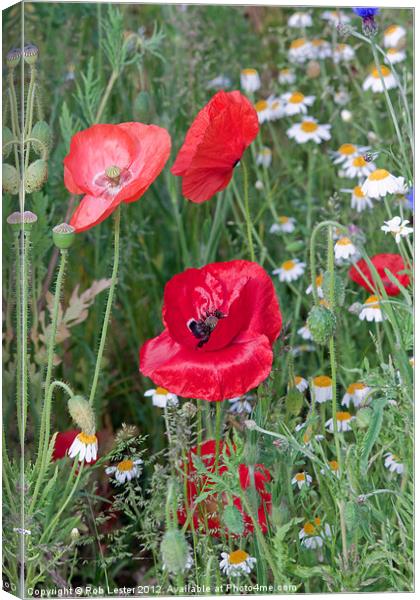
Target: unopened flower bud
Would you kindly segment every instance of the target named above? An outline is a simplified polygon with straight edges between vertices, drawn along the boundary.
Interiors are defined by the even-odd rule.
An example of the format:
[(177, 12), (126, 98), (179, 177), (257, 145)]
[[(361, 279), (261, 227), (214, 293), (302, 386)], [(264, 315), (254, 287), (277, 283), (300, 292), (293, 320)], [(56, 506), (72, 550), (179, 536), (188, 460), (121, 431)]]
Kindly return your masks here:
[(319, 62), (311, 60), (308, 64), (306, 70), (306, 74), (310, 79), (314, 79), (318, 78), (321, 72), (321, 68)]
[(23, 56), (26, 63), (30, 65), (34, 65), (37, 61), (38, 59), (39, 51), (38, 47), (31, 43), (25, 45), (23, 51)]
[(31, 211), (27, 211), (21, 212), (17, 211), (7, 216), (7, 223), (17, 230), (22, 230), (29, 231), (34, 223), (38, 220), (37, 216)]
[(264, 185), (262, 181), (261, 180), (257, 180), (255, 183), (255, 188), (260, 191), (264, 189)]
[(70, 225), (66, 223), (61, 223), (53, 228), (53, 239), (55, 246), (61, 250), (68, 249), (73, 243), (75, 239), (75, 228)]
[(334, 314), (327, 307), (318, 305), (320, 306), (313, 306), (307, 318), (307, 324), (310, 331), (315, 342), (322, 344), (326, 344), (334, 333), (336, 322)]
[(31, 137), (39, 141), (41, 143), (38, 143), (35, 141), (32, 142), (32, 148), (36, 154), (41, 155), (45, 152), (48, 154), (51, 148), (52, 136), (50, 126), (44, 121), (38, 121), (34, 126), (32, 130)]
[(3, 162), (2, 167), (2, 187), (4, 192), (14, 195), (18, 194), (20, 181), (19, 176), (17, 169), (13, 166)]
[(8, 67), (12, 69), (16, 67), (19, 63), (22, 55), (21, 49), (19, 48), (13, 48), (7, 53), (6, 60)]
[(352, 120), (353, 116), (351, 111), (345, 109), (343, 110), (342, 110), (340, 114), (341, 118), (344, 122), (349, 122)]
[(71, 416), (76, 425), (85, 433), (89, 435), (95, 435), (95, 418), (93, 410), (88, 401), (83, 397), (79, 395), (75, 395), (68, 400), (68, 409)]
[(161, 542), (160, 549), (163, 563), (168, 572), (174, 574), (180, 574), (186, 569), (189, 562), (189, 547), (184, 535), (181, 531), (174, 529), (166, 532)]
[[(346, 283), (344, 279), (338, 275), (334, 273), (334, 300), (335, 304), (339, 306), (343, 306), (345, 299), (345, 295)], [(321, 287), (323, 292), (324, 299), (330, 299), (331, 277), (330, 272), (326, 271), (323, 275), (323, 279)]]
[(70, 535), (72, 541), (77, 541), (80, 537), (80, 533), (78, 529), (76, 527), (72, 529)]
[(25, 174), (25, 191), (29, 194), (40, 190), (46, 181), (48, 177), (48, 166), (46, 161), (42, 159), (39, 159), (30, 164)]

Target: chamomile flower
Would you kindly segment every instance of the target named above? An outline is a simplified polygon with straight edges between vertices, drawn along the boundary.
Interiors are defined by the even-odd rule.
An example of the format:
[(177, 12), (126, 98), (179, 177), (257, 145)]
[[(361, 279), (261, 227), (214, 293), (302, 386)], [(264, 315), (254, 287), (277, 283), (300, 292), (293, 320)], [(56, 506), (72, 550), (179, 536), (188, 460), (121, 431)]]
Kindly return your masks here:
[(318, 124), (314, 118), (310, 117), (306, 117), (301, 123), (296, 123), (287, 130), (287, 134), (290, 139), (294, 139), (298, 144), (306, 143), (309, 141), (313, 141), (318, 144), (324, 141), (331, 139), (330, 128), (331, 130), (331, 124)]
[(269, 121), (273, 121), (277, 120), (285, 115), (284, 109), (284, 105), (280, 98), (274, 96), (270, 96), (267, 100), (269, 108)]
[(396, 48), (389, 48), (386, 53), (386, 61), (390, 64), (397, 64), (404, 61), (406, 58), (406, 53), (404, 50)]
[(379, 300), (378, 296), (374, 295), (370, 295), (364, 303), (361, 310), (359, 314), (359, 320), (365, 320), (369, 322), (375, 321), (376, 322), (381, 322), (384, 320), (384, 316), (380, 307)]
[(274, 223), (270, 228), (270, 233), (291, 233), (295, 230), (295, 226), (296, 220), (292, 217), (282, 216), (278, 216), (278, 223)]
[(331, 45), (325, 40), (317, 38), (310, 41), (311, 47), (311, 58), (317, 60), (321, 59), (321, 60), (332, 56), (332, 52)]
[(356, 382), (351, 384), (347, 387), (346, 392), (343, 397), (341, 404), (349, 409), (351, 401), (357, 409), (365, 400), (370, 392), (370, 388), (361, 382)]
[(97, 438), (95, 434), (88, 434), (84, 432), (80, 432), (74, 439), (68, 451), (69, 458), (73, 458), (78, 457), (79, 462), (83, 462), (90, 463), (96, 461), (97, 457), (98, 446), (98, 442)]
[[(305, 445), (310, 445), (311, 440), (313, 436), (313, 430), (312, 426), (307, 424), (307, 422), (304, 422), (297, 425), (296, 424), (295, 431), (297, 432), (302, 431), (300, 430), (305, 429), (305, 431), (302, 440)], [(324, 436), (320, 434), (316, 434), (313, 438), (317, 441), (322, 441), (324, 438)]]
[(312, 383), (314, 398), (315, 402), (322, 403), (326, 402), (332, 399), (332, 379), (328, 376), (322, 375), (313, 378)]
[(267, 168), (271, 165), (272, 159), (272, 153), (271, 149), (267, 147), (263, 147), (259, 153), (258, 154), (256, 160), (257, 165), (264, 166), (262, 167)]
[(305, 324), (305, 325), (298, 329), (298, 334), (305, 340), (311, 340), (314, 338), (313, 337), (306, 323)]
[(400, 189), (400, 183), (397, 178), (385, 169), (376, 169), (367, 177), (362, 186), (362, 192), (371, 198), (376, 199), (386, 196), (388, 194), (394, 194)]
[(293, 84), (296, 80), (296, 76), (295, 74), (292, 70), (288, 68), (284, 68), (279, 71), (278, 78), (278, 82), (281, 84)]
[(301, 28), (311, 27), (313, 23), (311, 15), (307, 12), (296, 12), (288, 18), (288, 26), (292, 28), (296, 28), (303, 29)]
[(340, 190), (351, 193), (351, 208), (357, 210), (355, 211), (359, 213), (367, 209), (371, 209), (373, 206), (371, 199), (363, 192), (362, 188), (358, 185), (351, 190)]
[(304, 38), (299, 38), (292, 41), (289, 47), (288, 53), (288, 57), (290, 62), (299, 64), (303, 63), (311, 57), (311, 44)]
[(346, 24), (350, 23), (350, 17), (341, 11), (337, 10), (334, 11), (328, 10), (322, 13), (321, 18), (324, 20), (328, 21), (328, 23), (336, 27), (337, 25), (342, 24)]
[(384, 32), (384, 46), (387, 48), (394, 47), (398, 47), (400, 42), (405, 38), (406, 34), (406, 30), (402, 26), (393, 24), (387, 28)]
[(242, 574), (249, 574), (252, 570), (257, 560), (253, 557), (243, 550), (239, 549), (229, 553), (223, 551), (221, 554), (222, 559), (219, 564), (221, 571), (228, 576), (239, 576)]
[(341, 237), (335, 244), (334, 248), (334, 252), (336, 261), (342, 259), (347, 260), (352, 257), (353, 257), (357, 254), (357, 250), (351, 240), (347, 237)]
[(250, 414), (252, 411), (252, 406), (248, 400), (250, 399), (250, 396), (242, 396), (234, 398), (228, 400), (230, 404), (229, 411), (231, 413), (237, 414), (241, 414), (245, 413)]
[(345, 90), (344, 89), (340, 89), (334, 93), (334, 102), (339, 106), (345, 106), (350, 101), (350, 97), (349, 93)]
[(361, 88), (365, 91), (370, 90), (375, 93), (380, 93), (384, 91), (384, 87), (386, 90), (392, 89), (397, 87), (397, 82), (394, 76), (389, 67), (382, 65), (379, 70), (375, 67), (371, 70), (371, 72), (368, 76), (364, 81)]
[(402, 220), (400, 216), (397, 216), (388, 221), (385, 221), (383, 226), (380, 229), (386, 233), (391, 233), (394, 237), (397, 244), (399, 244), (402, 238), (408, 236), (413, 232), (413, 228), (406, 226), (410, 222), (407, 220)]
[[(350, 424), (354, 417), (347, 411), (336, 411), (337, 431), (340, 432), (347, 432), (352, 430)], [(332, 417), (325, 422), (325, 426), (330, 433), (334, 433), (334, 421)]]
[(300, 376), (295, 376), (294, 378), (294, 382), (297, 389), (302, 393), (308, 389), (309, 385), (308, 381), (304, 378)]
[(333, 164), (340, 164), (345, 163), (356, 156), (361, 154), (367, 150), (368, 150), (368, 147), (362, 147), (349, 143), (344, 143), (339, 147), (337, 151), (330, 152), (333, 158)]
[(331, 536), (331, 527), (327, 524), (322, 527), (321, 519), (317, 517), (312, 521), (306, 521), (299, 533), (299, 537), (302, 545), (309, 549), (315, 550), (322, 547), (326, 538)]
[(258, 90), (261, 86), (260, 78), (257, 70), (252, 68), (246, 68), (241, 71), (240, 76), (240, 80), (241, 88), (247, 93), (253, 93)]
[(291, 259), (293, 260), (288, 260), (282, 263), (280, 267), (272, 271), (274, 275), (278, 275), (281, 282), (285, 281), (290, 282), (294, 281), (301, 277), (304, 272), (306, 264), (302, 262), (297, 259)]
[(166, 388), (160, 387), (155, 388), (147, 390), (144, 394), (145, 397), (152, 397), (152, 402), (154, 406), (161, 408), (165, 408), (168, 406), (178, 406), (178, 398), (176, 394), (170, 393)]
[(344, 165), (344, 176), (351, 179), (356, 178), (360, 179), (366, 177), (373, 171), (376, 169), (376, 165), (372, 162), (367, 162), (363, 155), (356, 155), (347, 161)]
[(259, 123), (261, 124), (269, 120), (270, 118), (270, 108), (269, 104), (267, 100), (261, 99), (255, 103), (254, 107), (257, 113)]
[(333, 59), (334, 63), (345, 62), (352, 61), (355, 57), (355, 53), (353, 48), (349, 44), (341, 43), (336, 45), (333, 51)]
[(133, 479), (137, 478), (140, 474), (140, 466), (144, 462), (140, 459), (133, 460), (128, 458), (121, 461), (115, 466), (110, 466), (105, 469), (106, 474), (110, 475), (114, 475), (115, 479), (120, 483), (124, 483)]
[(288, 116), (292, 116), (298, 114), (306, 114), (308, 109), (307, 108), (308, 106), (312, 106), (315, 100), (315, 96), (306, 96), (298, 91), (292, 93), (291, 92), (283, 94), (281, 98), (283, 102), (284, 109), (284, 113)]
[(320, 472), (324, 475), (328, 472), (327, 471), (332, 473), (333, 475), (338, 476), (339, 474), (339, 465), (337, 461), (335, 460), (330, 460), (332, 461), (328, 461), (328, 465), (324, 468), (321, 468)]
[(398, 474), (402, 474), (404, 471), (404, 464), (400, 462), (400, 460), (398, 456), (389, 452), (384, 455), (386, 456), (385, 457), (384, 466), (392, 472), (396, 472)]
[(300, 491), (304, 485), (308, 487), (310, 486), (312, 482), (312, 478), (308, 473), (304, 472), (299, 472), (295, 474), (291, 480), (291, 484), (293, 485), (297, 485), (299, 489)]
[[(323, 274), (319, 274), (316, 278), (315, 282), (316, 284), (316, 288), (317, 294), (319, 298), (323, 298), (323, 292), (322, 288), (323, 278)], [(306, 292), (307, 296), (308, 295), (312, 293), (312, 284), (311, 284), (307, 287)]]

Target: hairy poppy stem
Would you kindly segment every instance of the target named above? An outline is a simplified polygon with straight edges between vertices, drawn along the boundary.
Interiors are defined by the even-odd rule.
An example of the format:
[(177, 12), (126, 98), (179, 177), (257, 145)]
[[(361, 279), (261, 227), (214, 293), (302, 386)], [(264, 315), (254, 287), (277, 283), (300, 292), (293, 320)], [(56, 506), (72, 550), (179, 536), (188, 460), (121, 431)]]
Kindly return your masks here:
[(115, 212), (114, 231), (114, 260), (110, 286), (105, 314), (102, 329), (100, 343), (98, 351), (94, 374), (89, 399), (89, 403), (93, 405), (94, 400), (99, 377), (107, 333), (108, 326), (111, 312), (114, 293), (117, 279), (119, 260), (120, 221), (121, 219), (121, 209), (119, 205)]

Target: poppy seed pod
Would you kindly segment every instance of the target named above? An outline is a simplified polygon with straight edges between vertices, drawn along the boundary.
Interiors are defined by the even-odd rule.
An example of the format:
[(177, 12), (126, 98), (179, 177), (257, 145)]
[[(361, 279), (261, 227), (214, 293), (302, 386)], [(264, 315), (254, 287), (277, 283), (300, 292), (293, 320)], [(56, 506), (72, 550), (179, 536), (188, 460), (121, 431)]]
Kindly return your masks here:
[(21, 49), (19, 48), (13, 48), (7, 53), (6, 60), (8, 67), (12, 69), (16, 67), (19, 63), (22, 55)]
[(11, 140), (15, 138), (14, 137), (12, 131), (7, 127), (3, 127), (2, 132), (3, 155), (4, 159), (8, 157), (12, 149), (12, 147)]
[(182, 573), (187, 567), (189, 560), (189, 550), (187, 542), (182, 532), (175, 529), (173, 529), (166, 532), (161, 542), (160, 549), (163, 563), (169, 573), (176, 574)]
[(39, 55), (39, 51), (38, 47), (33, 44), (29, 44), (25, 45), (23, 51), (23, 55), (24, 59), (27, 64), (32, 65), (36, 64)]
[(324, 306), (313, 306), (307, 318), (307, 324), (310, 331), (315, 342), (321, 344), (326, 344), (334, 332), (336, 324), (336, 320), (334, 315), (331, 310), (330, 310)]
[(32, 141), (32, 147), (34, 151), (37, 155), (42, 155), (44, 151), (48, 154), (51, 148), (52, 137), (51, 130), (48, 124), (44, 121), (38, 121), (34, 126), (32, 130), (31, 137), (39, 141), (41, 143), (37, 143), (37, 141)]
[(233, 534), (238, 535), (242, 535), (244, 531), (245, 527), (242, 515), (240, 511), (233, 505), (228, 505), (223, 512), (222, 518), (223, 522), (229, 531)]
[(21, 212), (17, 211), (9, 215), (7, 219), (7, 223), (13, 227), (20, 231), (20, 230), (29, 231), (34, 223), (38, 220), (37, 216), (31, 211), (27, 211)]
[(68, 400), (68, 408), (70, 415), (77, 426), (85, 433), (89, 435), (95, 435), (95, 416), (92, 408), (86, 399), (79, 395), (75, 395)]
[(40, 190), (46, 181), (48, 177), (48, 165), (46, 161), (42, 159), (39, 159), (30, 164), (25, 174), (25, 191), (29, 194)]
[(19, 176), (17, 169), (13, 166), (3, 162), (2, 167), (2, 187), (4, 192), (14, 195), (18, 194), (20, 181)]
[(75, 239), (75, 228), (70, 225), (66, 223), (61, 223), (53, 228), (53, 239), (55, 246), (61, 250), (68, 249), (73, 243)]

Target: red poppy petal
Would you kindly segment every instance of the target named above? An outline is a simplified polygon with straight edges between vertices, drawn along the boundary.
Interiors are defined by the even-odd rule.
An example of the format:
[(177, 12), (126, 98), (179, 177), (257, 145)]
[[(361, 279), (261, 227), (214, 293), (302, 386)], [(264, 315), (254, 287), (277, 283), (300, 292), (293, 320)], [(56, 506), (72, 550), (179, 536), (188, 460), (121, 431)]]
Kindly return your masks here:
[(171, 169), (171, 173), (178, 176), (183, 175), (190, 166), (198, 146), (203, 139), (210, 121), (208, 106), (207, 104), (198, 114), (187, 133), (185, 140), (181, 148)]
[(64, 183), (69, 192), (77, 195), (86, 193), (85, 192), (85, 190), (83, 190), (77, 186), (73, 179), (72, 175), (69, 169), (65, 166), (64, 167)]
[(249, 338), (239, 336), (232, 344), (216, 352), (201, 353), (184, 347), (173, 340), (166, 329), (161, 335), (145, 343), (140, 352), (140, 369), (143, 374), (151, 378), (154, 383), (184, 397), (205, 399), (211, 401), (218, 401), (242, 395), (262, 382), (270, 373), (273, 357), (270, 342), (264, 334)]
[(65, 457), (75, 438), (80, 432), (80, 430), (68, 430), (70, 431), (59, 432), (56, 437), (54, 447), (52, 458), (53, 460), (57, 460)]
[[(400, 272), (406, 270), (406, 266), (402, 257), (397, 254), (379, 254), (369, 258), (371, 261), (383, 283), (386, 292), (388, 296), (397, 296), (400, 292), (398, 286), (393, 284), (385, 272), (385, 268), (393, 274), (403, 287), (407, 287), (410, 283), (410, 278), (408, 274)], [(371, 293), (375, 293), (375, 280), (372, 274), (369, 266), (365, 260), (361, 259), (356, 263), (359, 270), (363, 273), (364, 278), (359, 272), (354, 265), (349, 271), (349, 277), (356, 283), (366, 289)]]
[(185, 198), (195, 203), (202, 203), (211, 199), (214, 195), (227, 187), (233, 175), (233, 169), (226, 171), (220, 170), (213, 168), (206, 168), (202, 169), (192, 169), (183, 177), (182, 186), (182, 193)]
[(105, 220), (116, 208), (120, 203), (113, 198), (104, 198), (87, 195), (82, 198), (69, 223), (75, 228), (77, 233), (85, 231)]

